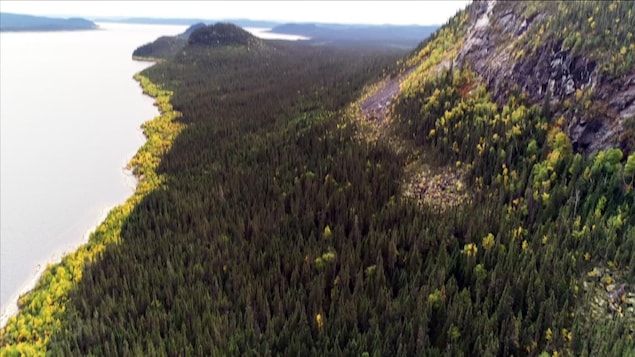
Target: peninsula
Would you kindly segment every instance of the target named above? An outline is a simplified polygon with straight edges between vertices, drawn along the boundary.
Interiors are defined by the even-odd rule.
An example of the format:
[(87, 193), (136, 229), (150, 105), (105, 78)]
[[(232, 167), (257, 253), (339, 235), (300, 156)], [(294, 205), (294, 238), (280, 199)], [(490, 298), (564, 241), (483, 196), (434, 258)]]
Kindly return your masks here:
[(9, 13), (0, 13), (0, 31), (58, 31), (81, 30), (86, 30), (97, 29), (98, 27), (94, 22), (81, 18), (55, 18)]

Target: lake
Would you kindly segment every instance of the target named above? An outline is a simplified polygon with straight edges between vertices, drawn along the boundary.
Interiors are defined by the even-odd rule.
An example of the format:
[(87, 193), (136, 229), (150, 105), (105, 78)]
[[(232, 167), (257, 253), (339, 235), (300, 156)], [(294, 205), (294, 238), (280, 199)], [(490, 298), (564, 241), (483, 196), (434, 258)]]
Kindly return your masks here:
[(143, 95), (141, 89), (132, 76), (152, 63), (132, 61), (133, 49), (162, 35), (171, 35), (183, 32), (187, 26), (143, 25), (100, 23), (100, 31), (0, 33), (0, 285), (1, 327), (15, 310), (18, 295), (31, 288), (47, 263), (59, 261), (62, 256), (87, 241), (88, 233), (103, 220), (109, 208), (124, 202), (133, 192), (136, 182), (132, 176), (124, 171), (124, 166), (145, 141), (139, 125), (158, 114), (152, 99)]

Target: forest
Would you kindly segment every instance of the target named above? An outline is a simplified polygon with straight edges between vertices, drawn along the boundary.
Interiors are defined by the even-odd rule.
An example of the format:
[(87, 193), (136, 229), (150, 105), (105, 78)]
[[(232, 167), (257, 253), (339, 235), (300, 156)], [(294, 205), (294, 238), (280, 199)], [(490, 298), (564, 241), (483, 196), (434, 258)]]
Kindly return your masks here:
[[(300, 42), (262, 41), (258, 45), (190, 43), (172, 59), (159, 62), (136, 77), (147, 93), (154, 97), (162, 115), (143, 126), (148, 141), (129, 164), (141, 181), (136, 193), (124, 205), (115, 209), (87, 244), (55, 266), (50, 266), (34, 291), (20, 298), (21, 312), (0, 331), (0, 355), (304, 356), (635, 356), (635, 154), (615, 147), (587, 155), (575, 151), (565, 132), (565, 119), (554, 114), (550, 106), (532, 104), (522, 91), (511, 92), (505, 105), (497, 104), (470, 66), (440, 65), (447, 56), (457, 53), (470, 19), (461, 11), (411, 53), (379, 48), (306, 45)], [(360, 100), (372, 95), (379, 81), (404, 76), (385, 123), (371, 122), (361, 114)], [(435, 173), (452, 172), (462, 197), (455, 202), (433, 202), (407, 192), (409, 182), (420, 188), (436, 177), (412, 173), (423, 168)], [(451, 189), (438, 184), (440, 198)]]

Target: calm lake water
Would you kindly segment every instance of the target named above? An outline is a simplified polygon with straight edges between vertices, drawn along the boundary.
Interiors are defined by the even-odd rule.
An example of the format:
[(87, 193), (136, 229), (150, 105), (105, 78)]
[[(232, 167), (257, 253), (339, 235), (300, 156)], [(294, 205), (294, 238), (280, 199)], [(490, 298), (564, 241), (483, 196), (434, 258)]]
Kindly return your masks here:
[(104, 218), (109, 208), (122, 203), (133, 193), (136, 182), (123, 168), (144, 141), (139, 125), (157, 115), (152, 99), (142, 95), (141, 87), (131, 77), (151, 64), (131, 60), (133, 49), (162, 35), (171, 35), (183, 32), (187, 26), (134, 25), (102, 23), (97, 31), (8, 33), (0, 33), (0, 302), (1, 326), (14, 311), (18, 295), (31, 288), (47, 263), (59, 261), (64, 253), (70, 252), (87, 240), (87, 234)]

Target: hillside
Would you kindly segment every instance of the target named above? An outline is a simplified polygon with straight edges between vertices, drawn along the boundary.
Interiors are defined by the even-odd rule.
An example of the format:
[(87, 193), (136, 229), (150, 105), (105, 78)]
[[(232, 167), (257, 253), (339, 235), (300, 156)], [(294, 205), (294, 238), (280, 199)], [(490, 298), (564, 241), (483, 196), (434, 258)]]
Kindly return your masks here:
[(175, 36), (162, 36), (155, 40), (141, 46), (134, 50), (132, 54), (133, 58), (143, 60), (143, 59), (158, 60), (168, 59), (173, 57), (187, 45), (190, 36), (195, 30), (207, 26), (203, 23), (197, 23), (187, 28), (184, 32)]
[(254, 46), (261, 45), (262, 41), (245, 30), (233, 24), (227, 23), (217, 23), (213, 25), (209, 25), (197, 28), (192, 32), (188, 38), (188, 45), (197, 45), (217, 47), (218, 46)]
[(56, 31), (79, 30), (88, 30), (97, 28), (96, 24), (88, 20), (80, 18), (70, 18), (66, 19), (45, 17), (8, 13), (0, 13), (0, 31)]
[(565, 131), (571, 139), (576, 151), (593, 152), (616, 145), (627, 151), (634, 149), (635, 83), (635, 41), (633, 37), (633, 2), (617, 1), (609, 3), (552, 1), (540, 5), (530, 2), (507, 2), (481, 1), (471, 7), (468, 15), (471, 19), (456, 56), (451, 59), (458, 65), (468, 65), (481, 76), (498, 104), (505, 103), (510, 91), (523, 91), (532, 104), (545, 104), (555, 118), (563, 116), (565, 123)]
[(134, 200), (111, 215), (82, 249), (47, 270), (35, 290), (20, 299), (21, 312), (1, 332), (2, 353), (69, 355), (122, 355), (477, 356), (635, 356), (635, 166), (631, 82), (633, 67), (631, 47), (633, 2), (473, 2), (410, 53), (371, 46), (316, 45), (302, 41), (273, 41), (246, 47), (251, 38), (233, 27), (195, 29), (182, 51), (148, 69), (138, 77), (146, 92), (156, 97), (163, 116), (143, 126), (149, 141), (130, 164), (141, 181)]

